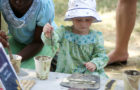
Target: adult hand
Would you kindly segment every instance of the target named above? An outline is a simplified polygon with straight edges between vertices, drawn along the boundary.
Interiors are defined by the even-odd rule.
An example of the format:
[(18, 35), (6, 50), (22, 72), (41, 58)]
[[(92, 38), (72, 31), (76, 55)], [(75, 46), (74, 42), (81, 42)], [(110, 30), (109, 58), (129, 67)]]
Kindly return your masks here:
[(96, 65), (95, 64), (91, 62), (88, 62), (84, 64), (87, 69), (92, 72), (94, 72), (95, 68), (96, 70)]
[(51, 34), (53, 31), (53, 27), (48, 23), (43, 27), (43, 31), (45, 35), (47, 38), (51, 38)]
[(8, 47), (9, 43), (8, 45), (8, 37), (5, 32), (0, 30), (0, 41), (3, 45), (4, 47)]

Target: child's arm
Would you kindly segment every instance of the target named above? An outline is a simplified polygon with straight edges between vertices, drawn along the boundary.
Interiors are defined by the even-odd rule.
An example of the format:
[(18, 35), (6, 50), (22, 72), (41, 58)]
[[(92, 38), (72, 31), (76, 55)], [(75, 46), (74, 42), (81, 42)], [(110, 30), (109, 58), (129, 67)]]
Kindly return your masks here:
[[(64, 35), (63, 36), (65, 29), (64, 31), (63, 27), (60, 27), (55, 30), (53, 30), (53, 28), (50, 24), (46, 24), (43, 29), (42, 36), (41, 34), (41, 38), (43, 42), (43, 43), (51, 48), (54, 48), (52, 49), (56, 51), (59, 47), (59, 44), (61, 41)], [(53, 42), (53, 46), (52, 44)]]
[(59, 38), (55, 35), (54, 34), (54, 30), (52, 26), (48, 23), (43, 27), (43, 31), (41, 37), (41, 38), (44, 44), (45, 45), (51, 48), (50, 50), (52, 51), (52, 55), (53, 54), (57, 51), (58, 47), (58, 43), (55, 42), (57, 42), (56, 38)]
[[(54, 31), (52, 26), (48, 23), (43, 27), (43, 31), (41, 37), (41, 38), (45, 46), (46, 47), (47, 47), (46, 55), (48, 55), (52, 57), (54, 57), (54, 56), (58, 49), (58, 43), (53, 42), (56, 41), (52, 38), (54, 38), (54, 35), (52, 34)], [(52, 35), (52, 36), (51, 37), (51, 35)]]
[(96, 65), (96, 70), (99, 70), (104, 68), (107, 64), (109, 59), (107, 55), (106, 54), (104, 47), (104, 42), (103, 37), (101, 32), (97, 32), (96, 38), (96, 42), (95, 46), (93, 50), (93, 54), (91, 58), (93, 60), (89, 61), (93, 63)]
[(88, 62), (84, 64), (87, 69), (92, 72), (94, 72), (95, 68), (96, 70), (96, 65), (95, 64), (91, 62)]
[(44, 43), (44, 44), (49, 45), (51, 45), (51, 38), (52, 40), (52, 41), (54, 45), (54, 46), (60, 42), (63, 37), (64, 32), (63, 27), (60, 27), (55, 30), (53, 28), (48, 22), (44, 27), (43, 30), (41, 37), (41, 38)]
[(44, 26), (43, 31), (45, 36), (50, 39), (53, 32), (53, 27), (48, 23)]

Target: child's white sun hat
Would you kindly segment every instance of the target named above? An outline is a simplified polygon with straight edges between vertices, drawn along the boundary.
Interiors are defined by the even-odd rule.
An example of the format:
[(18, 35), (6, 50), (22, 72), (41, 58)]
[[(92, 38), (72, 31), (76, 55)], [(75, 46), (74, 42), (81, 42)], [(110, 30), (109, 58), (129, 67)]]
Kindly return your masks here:
[(96, 1), (94, 0), (69, 0), (68, 7), (68, 11), (66, 12), (65, 19), (63, 20), (68, 21), (69, 21), (73, 18), (78, 17), (93, 17), (95, 20), (92, 22), (100, 22), (101, 20), (101, 19), (96, 11)]

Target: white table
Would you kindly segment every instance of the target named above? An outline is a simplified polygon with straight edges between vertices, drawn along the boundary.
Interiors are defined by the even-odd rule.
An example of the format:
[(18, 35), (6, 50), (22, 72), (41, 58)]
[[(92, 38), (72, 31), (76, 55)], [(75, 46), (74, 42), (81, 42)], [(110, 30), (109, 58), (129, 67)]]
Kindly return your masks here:
[[(47, 80), (38, 80), (40, 79), (36, 78), (36, 74), (34, 70), (22, 69), (21, 70), (21, 71), (19, 75), (18, 75), (20, 80), (22, 79), (26, 79), (24, 80), (28, 79), (35, 80), (36, 82), (36, 83), (32, 88), (31, 90), (67, 90), (69, 89), (60, 85), (60, 84), (63, 79), (69, 76), (70, 76), (70, 74), (60, 73), (55, 72), (51, 72), (50, 71), (49, 76)], [(116, 85), (115, 90), (124, 90), (124, 84), (122, 80), (117, 80), (117, 81)], [(109, 80), (105, 78), (99, 78), (101, 79), (100, 84), (100, 89), (98, 90), (104, 90), (106, 82)]]

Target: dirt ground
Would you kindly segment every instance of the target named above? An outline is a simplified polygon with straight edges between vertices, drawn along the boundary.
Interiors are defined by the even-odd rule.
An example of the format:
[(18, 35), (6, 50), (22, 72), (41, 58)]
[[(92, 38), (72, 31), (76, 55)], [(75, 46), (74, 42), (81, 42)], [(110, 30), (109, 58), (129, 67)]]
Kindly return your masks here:
[[(122, 75), (125, 69), (126, 70), (140, 70), (140, 38), (139, 40), (140, 36), (140, 33), (138, 32), (136, 32), (134, 31), (131, 36), (129, 43), (129, 56), (128, 61), (126, 65), (112, 66), (107, 66), (105, 69), (106, 72), (109, 77), (112, 78), (122, 79)], [(114, 37), (113, 33), (111, 36), (113, 35), (113, 37)], [(105, 35), (107, 35), (106, 33)], [(107, 39), (106, 37), (105, 39)]]
[[(105, 67), (106, 74), (111, 78), (122, 79), (122, 75), (125, 69), (126, 70), (134, 70), (139, 69), (140, 71), (140, 21), (139, 23), (140, 19), (140, 15), (139, 17), (136, 17), (136, 21), (135, 26), (130, 38), (129, 43), (128, 49), (129, 55), (128, 61), (126, 65), (113, 66), (109, 66)], [(116, 27), (115, 22), (116, 18), (115, 14), (116, 15), (114, 11), (113, 12), (105, 13), (101, 15), (102, 21), (101, 23), (97, 24), (96, 24), (92, 27), (96, 29), (97, 30), (101, 30), (99, 31), (103, 32), (104, 38), (104, 43), (107, 53), (108, 53), (115, 48), (115, 44), (116, 38), (115, 39), (116, 34), (115, 29)]]
[[(140, 27), (139, 29), (138, 27), (139, 31), (135, 29), (137, 29), (137, 24), (140, 24), (140, 23), (136, 21), (136, 23), (133, 31), (130, 38), (128, 50), (129, 52), (129, 56), (128, 61), (126, 65), (114, 66), (107, 66), (105, 69), (107, 75), (111, 78), (113, 78), (122, 79), (122, 75), (125, 69), (126, 70), (140, 70), (140, 34), (139, 30), (140, 32)], [(115, 31), (115, 27), (112, 27), (114, 30), (110, 29), (106, 30), (108, 31), (104, 30), (102, 31), (104, 35), (105, 44), (105, 48), (106, 48), (108, 53), (112, 50), (114, 49), (115, 45)], [(114, 22), (113, 20), (113, 23), (115, 26)], [(111, 17), (114, 18), (114, 16)], [(106, 23), (105, 21), (104, 23)]]

